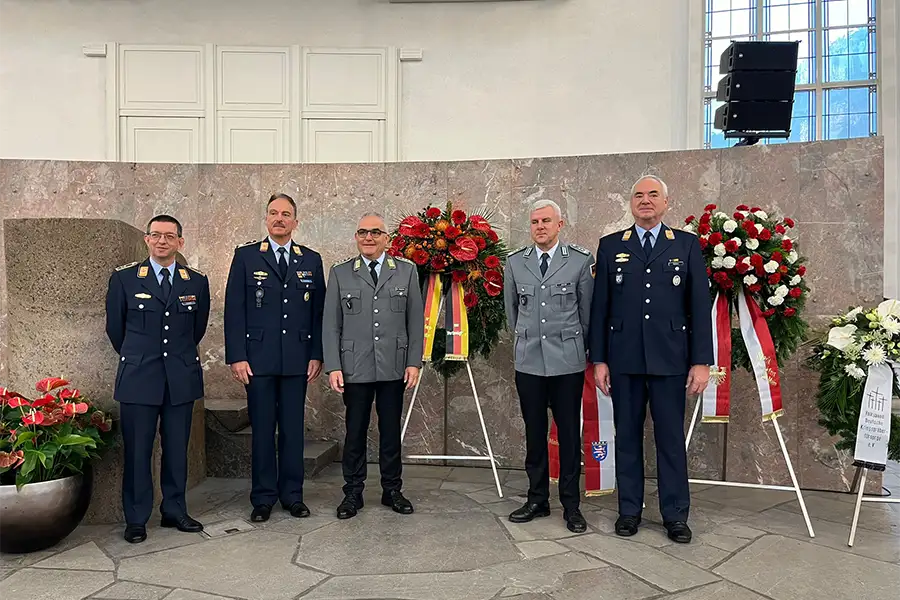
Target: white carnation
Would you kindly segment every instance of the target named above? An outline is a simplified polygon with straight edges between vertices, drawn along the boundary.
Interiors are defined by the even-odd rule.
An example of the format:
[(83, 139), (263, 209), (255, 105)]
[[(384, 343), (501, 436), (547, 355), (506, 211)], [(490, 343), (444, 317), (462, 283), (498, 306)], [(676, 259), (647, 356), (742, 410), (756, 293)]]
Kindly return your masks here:
[(887, 316), (882, 320), (881, 325), (885, 330), (893, 336), (899, 334), (900, 334), (900, 320), (892, 316)]
[(789, 264), (793, 264), (798, 260), (799, 256), (796, 251), (792, 250), (791, 250), (787, 256), (787, 260)]
[(755, 284), (758, 280), (756, 276), (751, 274), (750, 275), (746, 275), (743, 280), (745, 285), (749, 286)]
[(746, 245), (748, 249), (753, 250), (757, 249), (759, 246), (759, 240), (754, 238), (751, 238), (747, 240)]
[(725, 213), (720, 211), (714, 214), (714, 217), (719, 218), (726, 218), (729, 216)]
[(724, 232), (731, 233), (737, 229), (737, 223), (733, 220), (729, 219), (724, 222), (723, 226)]
[(755, 226), (758, 234), (760, 234), (765, 230), (765, 226), (761, 224), (757, 223)]
[(757, 210), (754, 214), (757, 218), (765, 220), (766, 219), (768, 219), (768, 214), (761, 210)]
[(849, 321), (855, 320), (858, 315), (862, 312), (862, 306), (858, 306), (853, 309), (846, 314), (844, 318)]
[(723, 268), (724, 260), (721, 256), (717, 256), (712, 259), (711, 264), (712, 268), (717, 269)]
[(764, 270), (769, 273), (775, 273), (778, 269), (779, 265), (775, 260), (771, 260), (764, 265)]
[(789, 285), (793, 286), (797, 286), (801, 281), (802, 278), (798, 275), (794, 275), (789, 281)]
[(736, 211), (739, 213), (745, 218), (750, 214), (749, 211)]
[(693, 225), (691, 224), (687, 224), (681, 229), (686, 232), (693, 233), (694, 229)]
[(735, 267), (737, 262), (735, 258), (730, 256), (727, 256), (722, 259), (723, 265), (726, 269), (731, 269)]
[(858, 365), (852, 363), (845, 365), (844, 369), (847, 374), (852, 377), (858, 380), (862, 380), (866, 374)]
[(770, 305), (775, 306), (781, 305), (784, 301), (784, 298), (776, 295), (771, 297), (767, 299), (767, 301)]
[(783, 298), (787, 296), (789, 291), (787, 287), (783, 285), (780, 285), (775, 291), (775, 295), (779, 296)]
[(723, 256), (726, 254), (726, 250), (724, 244), (722, 243), (718, 243), (714, 248), (714, 253), (718, 256)]
[(732, 238), (731, 237), (731, 241), (735, 242), (738, 247), (740, 247), (742, 244), (743, 243), (741, 239), (736, 237)]
[(879, 365), (884, 363), (886, 359), (886, 355), (882, 346), (877, 344), (873, 344), (864, 351), (862, 356), (869, 365)]

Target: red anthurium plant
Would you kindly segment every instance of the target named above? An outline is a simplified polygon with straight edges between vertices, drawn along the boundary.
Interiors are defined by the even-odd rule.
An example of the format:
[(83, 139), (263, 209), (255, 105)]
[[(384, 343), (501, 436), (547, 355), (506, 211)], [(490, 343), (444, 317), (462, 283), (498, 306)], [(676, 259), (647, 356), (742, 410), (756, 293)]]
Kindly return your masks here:
[(101, 452), (111, 445), (113, 439), (112, 418), (108, 413), (98, 409), (76, 389), (70, 389), (68, 380), (50, 376), (38, 382), (35, 387), (40, 396), (35, 399), (30, 399), (5, 387), (0, 387), (0, 483), (21, 486), (29, 483), (47, 481), (81, 473), (86, 462), (99, 457)]

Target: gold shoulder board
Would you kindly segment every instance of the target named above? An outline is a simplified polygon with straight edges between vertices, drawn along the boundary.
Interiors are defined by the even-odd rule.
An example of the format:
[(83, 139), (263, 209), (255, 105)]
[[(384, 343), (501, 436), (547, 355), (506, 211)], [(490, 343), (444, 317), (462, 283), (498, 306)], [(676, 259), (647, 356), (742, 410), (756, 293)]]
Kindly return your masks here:
[(119, 266), (114, 269), (117, 271), (119, 271), (133, 267), (139, 264), (139, 261), (135, 261), (130, 263)]

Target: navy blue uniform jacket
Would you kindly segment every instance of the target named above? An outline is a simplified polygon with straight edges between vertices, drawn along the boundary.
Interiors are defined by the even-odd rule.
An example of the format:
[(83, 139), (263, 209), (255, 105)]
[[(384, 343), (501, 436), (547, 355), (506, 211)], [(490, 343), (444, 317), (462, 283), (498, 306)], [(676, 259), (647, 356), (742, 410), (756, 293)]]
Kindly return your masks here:
[(236, 248), (227, 281), (224, 314), (225, 326), (226, 364), (248, 361), (254, 376), (306, 376), (309, 360), (323, 360), (322, 337), (322, 324), (325, 294), (324, 272), (320, 254), (292, 241), (288, 259), (287, 277), (281, 278), (275, 254), (267, 240), (247, 243)]
[(206, 332), (210, 309), (210, 294), (207, 276), (194, 269), (175, 263), (171, 293), (167, 302), (162, 299), (162, 291), (148, 259), (120, 267), (110, 276), (106, 301), (106, 332), (119, 358), (113, 398), (119, 402), (147, 405), (163, 405), (165, 383), (169, 386), (170, 402), (175, 405), (184, 404), (201, 398), (205, 393), (198, 346)]
[(673, 376), (686, 374), (692, 364), (711, 365), (713, 361), (711, 311), (711, 303), (706, 266), (697, 237), (690, 233), (670, 228), (663, 224), (650, 256), (646, 257), (634, 227), (605, 236), (599, 240), (590, 325), (590, 354), (592, 363), (607, 363), (612, 374)]

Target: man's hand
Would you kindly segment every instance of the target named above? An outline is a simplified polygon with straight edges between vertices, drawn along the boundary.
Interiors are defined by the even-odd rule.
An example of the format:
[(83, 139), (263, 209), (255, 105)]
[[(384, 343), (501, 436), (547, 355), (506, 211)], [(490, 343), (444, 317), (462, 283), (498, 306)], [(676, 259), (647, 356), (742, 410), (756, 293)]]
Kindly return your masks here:
[(418, 381), (419, 375), (419, 368), (415, 367), (407, 367), (405, 371), (404, 377), (404, 381), (406, 384), (406, 389), (408, 390), (414, 387)]
[(604, 395), (609, 396), (611, 387), (610, 384), (610, 374), (608, 365), (605, 363), (598, 363), (594, 365), (593, 370), (595, 381), (595, 385), (602, 391)]
[(710, 368), (706, 365), (695, 365), (691, 367), (688, 375), (686, 388), (688, 396), (695, 396), (703, 392), (707, 386), (710, 375)]
[(307, 372), (308, 378), (308, 382), (311, 382), (317, 378), (320, 374), (322, 370), (322, 361), (316, 360), (310, 360), (308, 364), (308, 368)]
[(250, 379), (253, 375), (253, 374), (248, 361), (241, 361), (231, 364), (232, 377), (245, 385), (249, 385)]
[(332, 390), (339, 393), (344, 393), (344, 382), (343, 375), (342, 371), (338, 370), (330, 373), (329, 376), (329, 384)]

